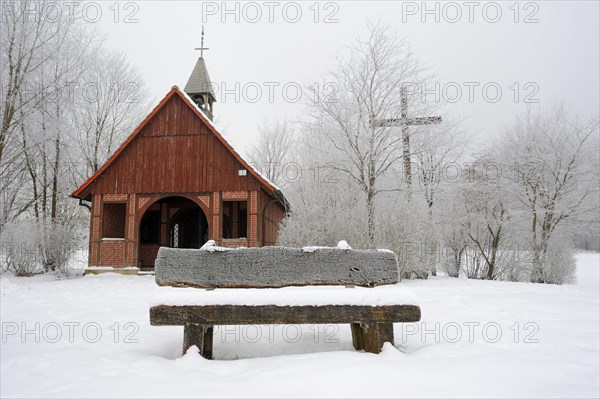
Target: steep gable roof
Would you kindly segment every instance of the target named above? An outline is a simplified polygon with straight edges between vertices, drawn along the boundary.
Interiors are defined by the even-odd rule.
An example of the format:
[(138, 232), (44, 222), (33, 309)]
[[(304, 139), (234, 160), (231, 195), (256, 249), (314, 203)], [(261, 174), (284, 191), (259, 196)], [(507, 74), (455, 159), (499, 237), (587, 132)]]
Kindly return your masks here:
[(267, 191), (275, 195), (287, 206), (287, 202), (278, 188), (264, 176), (262, 175), (240, 156), (224, 137), (218, 131), (209, 119), (205, 116), (200, 108), (192, 101), (188, 95), (180, 91), (176, 85), (169, 92), (157, 105), (153, 110), (140, 124), (134, 131), (102, 166), (99, 170), (94, 173), (91, 177), (76, 190), (71, 195), (75, 198), (84, 199), (89, 195), (94, 182), (102, 176), (110, 167), (120, 155), (133, 141), (153, 118), (174, 96), (178, 96), (209, 129), (215, 136), (240, 163), (245, 168), (256, 178)]

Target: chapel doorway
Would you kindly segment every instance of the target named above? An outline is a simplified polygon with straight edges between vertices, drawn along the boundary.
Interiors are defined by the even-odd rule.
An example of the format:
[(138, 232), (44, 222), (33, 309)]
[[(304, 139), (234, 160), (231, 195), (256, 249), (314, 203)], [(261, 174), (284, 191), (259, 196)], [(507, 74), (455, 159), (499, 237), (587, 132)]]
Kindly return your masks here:
[(208, 224), (206, 216), (200, 206), (193, 201), (183, 197), (169, 197), (160, 200), (151, 205), (144, 213), (140, 222), (138, 240), (138, 265), (142, 271), (154, 271), (154, 263), (160, 246), (166, 246), (176, 248), (200, 248), (208, 239)]

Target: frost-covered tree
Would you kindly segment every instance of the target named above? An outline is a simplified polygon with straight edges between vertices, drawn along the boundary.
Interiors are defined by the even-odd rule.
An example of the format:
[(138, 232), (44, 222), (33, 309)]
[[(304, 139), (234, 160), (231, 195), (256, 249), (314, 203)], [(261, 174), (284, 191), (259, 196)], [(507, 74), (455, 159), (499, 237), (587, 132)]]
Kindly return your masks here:
[(377, 224), (379, 235), (378, 242), (379, 246), (393, 250), (397, 255), (402, 278), (427, 278), (432, 271), (436, 270), (436, 266), (440, 261), (442, 255), (435, 227), (431, 222), (428, 208), (424, 202), (411, 200), (404, 194), (395, 196), (390, 193), (380, 200), (380, 207), (386, 211), (380, 213)]
[[(68, 195), (90, 170), (86, 168), (89, 152), (84, 144), (89, 136), (77, 121), (85, 121), (92, 125), (101, 117), (105, 123), (101, 134), (114, 144), (122, 139), (129, 125), (139, 118), (133, 108), (118, 102), (103, 102), (85, 92), (88, 87), (100, 88), (101, 92), (109, 93), (113, 83), (118, 83), (120, 87), (139, 78), (122, 57), (107, 58), (107, 53), (101, 49), (102, 43), (88, 24), (76, 15), (61, 14), (54, 18), (48, 18), (48, 12), (55, 11), (55, 3), (43, 1), (29, 2), (3, 2), (1, 46), (3, 88), (2, 92), (0, 144), (0, 240), (4, 247), (16, 248), (24, 254), (35, 251), (36, 271), (65, 271), (71, 254), (79, 245), (80, 238), (88, 229), (82, 228), (87, 216)], [(21, 256), (13, 251), (11, 257), (1, 254), (11, 270), (31, 272), (31, 257)], [(99, 153), (98, 162), (106, 158), (107, 153)], [(39, 16), (30, 15), (33, 9)]]
[[(41, 97), (37, 95), (30, 95), (23, 99), (22, 92), (27, 91), (34, 94), (39, 93), (40, 87), (35, 80), (31, 79), (32, 75), (54, 58), (56, 54), (52, 51), (64, 47), (65, 41), (71, 33), (71, 27), (75, 24), (71, 18), (40, 18), (47, 12), (46, 7), (53, 7), (48, 1), (6, 1), (2, 3), (2, 24), (0, 24), (0, 58), (2, 65), (0, 72), (2, 79), (2, 97), (0, 103), (1, 124), (0, 129), (0, 165), (3, 160), (4, 151), (12, 135), (16, 134), (20, 120), (32, 109), (31, 105), (41, 101)], [(35, 15), (31, 15), (23, 10), (34, 10)]]
[(269, 122), (264, 119), (258, 129), (259, 135), (255, 143), (251, 145), (248, 154), (251, 164), (272, 182), (277, 185), (286, 186), (286, 180), (285, 171), (290, 170), (293, 175), (296, 165), (291, 165), (294, 160), (294, 152), (296, 136), (296, 132), (292, 123), (285, 121)]
[(416, 174), (423, 170), (432, 171), (418, 176), (424, 195), (409, 195), (408, 185), (403, 176), (403, 144), (402, 129), (375, 121), (400, 118), (403, 88), (410, 86), (408, 102), (411, 114), (428, 115), (440, 104), (426, 104), (418, 89), (426, 79), (425, 70), (412, 53), (407, 42), (399, 38), (382, 25), (370, 25), (368, 37), (350, 46), (346, 55), (338, 58), (337, 69), (324, 77), (319, 92), (316, 85), (311, 88), (317, 95), (308, 99), (308, 111), (304, 114), (295, 148), (301, 179), (287, 182), (286, 195), (292, 204), (292, 212), (282, 226), (279, 242), (288, 245), (304, 245), (308, 243), (332, 245), (344, 238), (355, 248), (388, 248), (397, 252), (403, 276), (424, 277), (435, 271), (440, 258), (440, 247), (431, 209), (438, 190), (443, 183), (442, 168), (444, 163), (455, 161), (460, 155), (466, 141), (457, 124), (446, 123), (438, 126), (411, 126), (411, 153)]
[(467, 178), (467, 182), (463, 185), (461, 195), (461, 202), (464, 209), (464, 219), (463, 223), (467, 228), (467, 235), (472, 248), (473, 256), (480, 257), (481, 261), (480, 277), (489, 280), (497, 279), (501, 271), (501, 258), (503, 254), (503, 249), (510, 236), (509, 226), (513, 217), (508, 195), (503, 186), (500, 175), (497, 170), (490, 175), (487, 171), (496, 164), (491, 154), (481, 154), (475, 162), (477, 166)]
[(462, 128), (460, 122), (452, 121), (450, 117), (446, 116), (443, 123), (438, 125), (431, 125), (420, 128), (418, 134), (414, 134), (413, 144), (414, 150), (412, 158), (414, 173), (424, 200), (429, 210), (430, 217), (433, 217), (433, 209), (439, 191), (442, 185), (455, 183), (454, 173), (462, 167), (459, 163), (467, 147), (470, 138)]
[(291, 215), (285, 219), (280, 229), (279, 244), (294, 246), (315, 245), (336, 245), (339, 240), (347, 240), (354, 248), (367, 248), (369, 244), (366, 235), (363, 193), (357, 189), (356, 185), (335, 168), (330, 157), (319, 149), (328, 145), (328, 139), (322, 136), (315, 136), (309, 131), (302, 131), (295, 141), (294, 149), (296, 160), (285, 176), (286, 196), (291, 204)]
[[(48, 15), (54, 5), (44, 1), (3, 1), (2, 6), (2, 20), (0, 24), (0, 74), (2, 85), (0, 104), (0, 191), (2, 192), (0, 208), (0, 231), (5, 224), (18, 218), (32, 206), (33, 202), (28, 196), (23, 194), (24, 182), (30, 174), (23, 159), (22, 147), (30, 147), (30, 143), (23, 143), (24, 124), (33, 118), (39, 119), (39, 115), (34, 116), (49, 98), (56, 98), (56, 93), (72, 71), (66, 63), (61, 63), (59, 56), (68, 51), (76, 26), (75, 18), (61, 15), (57, 18), (42, 18), (41, 15)], [(34, 10), (35, 16), (25, 10)], [(47, 112), (53, 112), (46, 107)]]
[(462, 201), (463, 183), (459, 181), (448, 185), (442, 191), (436, 209), (435, 219), (437, 223), (436, 227), (440, 236), (440, 245), (442, 246), (441, 257), (441, 264), (447, 275), (451, 277), (459, 277), (461, 271), (465, 262), (470, 241), (468, 234), (467, 214)]
[(76, 89), (76, 95), (72, 98), (76, 106), (72, 110), (72, 117), (75, 133), (77, 150), (73, 152), (78, 156), (73, 162), (86, 167), (79, 167), (74, 171), (77, 175), (75, 184), (81, 184), (89, 176), (97, 171), (100, 167), (133, 130), (142, 118), (147, 106), (145, 99), (147, 95), (141, 75), (137, 69), (128, 62), (124, 54), (100, 49), (91, 57), (93, 62), (79, 80)]
[(402, 139), (399, 129), (385, 126), (379, 127), (375, 121), (392, 118), (397, 118), (401, 108), (401, 88), (408, 83), (419, 84), (422, 80), (422, 74), (424, 69), (411, 52), (407, 42), (390, 33), (387, 27), (380, 25), (369, 25), (369, 37), (365, 40), (359, 40), (351, 47), (348, 57), (339, 57), (336, 70), (325, 77), (316, 97), (308, 101), (309, 110), (306, 128), (315, 134), (328, 138), (329, 144), (324, 150), (330, 153), (336, 169), (353, 181), (362, 192), (365, 203), (367, 237), (372, 246), (376, 241), (376, 200), (378, 195), (384, 192), (399, 189), (384, 186), (381, 181), (384, 176), (392, 172), (396, 164), (402, 160)]
[[(467, 146), (469, 139), (468, 135), (463, 131), (459, 122), (452, 121), (450, 116), (446, 116), (440, 125), (421, 126), (417, 133), (413, 135), (412, 145), (414, 149), (411, 159), (412, 159), (414, 180), (418, 181), (418, 187), (412, 187), (413, 191), (422, 194), (413, 200), (423, 202), (426, 209), (427, 224), (431, 225), (429, 237), (429, 241), (437, 240), (440, 234), (449, 233), (447, 225), (441, 219), (448, 219), (446, 215), (435, 212), (435, 207), (438, 203), (440, 192), (446, 186), (454, 185), (456, 181), (455, 173), (461, 169), (459, 162)], [(454, 235), (452, 255), (458, 257), (454, 262), (459, 262), (462, 257), (464, 251), (458, 248), (461, 239)], [(429, 269), (432, 275), (437, 275), (437, 266), (442, 260), (446, 261), (445, 257), (440, 257), (434, 262), (430, 262)], [(445, 269), (450, 275), (458, 276), (458, 272), (452, 267)], [(452, 228), (460, 227), (460, 223), (451, 223)], [(444, 204), (439, 207), (448, 212), (449, 208)], [(450, 266), (448, 262), (444, 266)]]
[(569, 272), (569, 267), (560, 267), (556, 264), (564, 261), (564, 257), (557, 259), (558, 254), (553, 246), (556, 241), (555, 237), (569, 220), (593, 210), (585, 206), (587, 198), (593, 195), (598, 188), (597, 181), (596, 159), (598, 155), (598, 120), (585, 120), (569, 114), (564, 107), (556, 107), (549, 111), (530, 112), (518, 118), (514, 125), (501, 137), (498, 150), (505, 171), (512, 171), (504, 183), (527, 212), (529, 237), (532, 255), (530, 282), (559, 283), (569, 280), (569, 275), (557, 275), (557, 270)]

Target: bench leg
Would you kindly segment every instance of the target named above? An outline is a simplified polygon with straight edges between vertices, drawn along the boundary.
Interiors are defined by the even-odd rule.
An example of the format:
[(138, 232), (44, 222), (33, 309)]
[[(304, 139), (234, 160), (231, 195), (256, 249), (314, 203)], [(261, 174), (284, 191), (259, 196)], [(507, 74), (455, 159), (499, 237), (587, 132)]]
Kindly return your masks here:
[(352, 341), (353, 345), (356, 350), (360, 350), (364, 349), (363, 336), (362, 328), (360, 323), (351, 323), (350, 326), (351, 327)]
[(206, 358), (207, 359), (212, 359), (213, 357), (213, 326), (206, 326), (206, 330), (204, 338), (204, 347), (202, 356)]
[(183, 353), (184, 355), (191, 346), (196, 345), (199, 349), (200, 355), (207, 359), (212, 359), (213, 351), (213, 327), (196, 323), (186, 322), (184, 325)]
[(367, 352), (372, 353), (380, 353), (384, 343), (387, 342), (394, 343), (393, 323), (374, 323), (372, 324), (361, 324), (361, 328), (363, 349)]

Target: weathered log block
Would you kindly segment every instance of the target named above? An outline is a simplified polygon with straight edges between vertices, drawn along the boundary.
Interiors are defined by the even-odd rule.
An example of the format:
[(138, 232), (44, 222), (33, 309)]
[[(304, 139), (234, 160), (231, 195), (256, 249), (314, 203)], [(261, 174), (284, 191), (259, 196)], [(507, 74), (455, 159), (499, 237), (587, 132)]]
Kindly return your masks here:
[(272, 247), (251, 248), (228, 251), (209, 251), (201, 249), (178, 249), (161, 247), (155, 263), (155, 275), (157, 284), (163, 286), (186, 286), (204, 288), (272, 288), (288, 286), (321, 285), (340, 285), (373, 286), (398, 283), (400, 278), (398, 265), (395, 253), (388, 251), (340, 249), (336, 248), (319, 248), (309, 252), (298, 248)]

